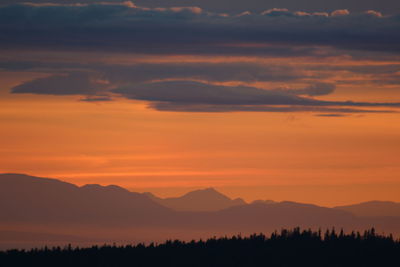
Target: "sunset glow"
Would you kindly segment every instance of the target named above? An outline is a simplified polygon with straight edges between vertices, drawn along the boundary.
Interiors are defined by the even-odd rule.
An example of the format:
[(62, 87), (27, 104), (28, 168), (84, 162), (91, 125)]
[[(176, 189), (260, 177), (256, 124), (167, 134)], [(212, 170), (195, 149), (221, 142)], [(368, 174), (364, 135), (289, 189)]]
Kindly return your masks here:
[[(28, 21), (39, 36), (52, 31), (66, 40), (59, 44), (58, 39), (39, 42), (32, 33), (19, 40), (17, 34), (21, 26), (16, 22), (2, 23), (0, 30), (8, 33), (8, 39), (1, 44), (0, 65), (0, 173), (23, 173), (37, 176), (58, 178), (78, 185), (90, 183), (119, 185), (137, 192), (151, 191), (163, 197), (180, 195), (194, 189), (214, 187), (232, 197), (242, 197), (249, 202), (258, 199), (289, 200), (332, 206), (374, 200), (400, 201), (400, 90), (399, 19), (390, 14), (332, 11), (329, 15), (279, 10), (247, 15), (208, 13), (199, 8), (151, 9), (127, 3), (123, 4), (73, 5), (22, 5), (12, 10), (7, 6), (0, 7), (0, 16), (13, 11), (21, 21)], [(66, 30), (65, 35), (57, 27), (76, 27), (66, 16), (58, 19), (52, 16), (37, 21), (25, 14), (45, 14), (47, 9), (64, 14), (90, 14), (90, 8), (104, 12), (103, 26), (120, 28), (121, 32), (109, 30), (102, 32), (97, 28), (96, 17), (81, 17), (92, 39), (84, 39), (85, 27), (75, 35)], [(167, 21), (163, 32), (149, 22), (146, 14), (152, 13), (157, 22)], [(187, 21), (187, 28), (180, 28), (173, 23), (174, 19)], [(345, 37), (360, 30), (362, 41)], [(320, 28), (312, 20), (325, 22), (326, 29)], [(378, 38), (393, 38), (393, 44), (384, 43)], [(292, 30), (300, 34), (290, 38), (284, 35)], [(242, 32), (253, 24), (258, 31)], [(141, 35), (136, 37), (125, 33), (138, 30)], [(346, 27), (349, 34), (337, 34)], [(95, 50), (90, 48), (91, 41), (97, 45)], [(370, 31), (364, 28), (369, 25), (376, 27)], [(212, 31), (208, 22), (217, 25)], [(60, 24), (50, 26), (53, 20)]]

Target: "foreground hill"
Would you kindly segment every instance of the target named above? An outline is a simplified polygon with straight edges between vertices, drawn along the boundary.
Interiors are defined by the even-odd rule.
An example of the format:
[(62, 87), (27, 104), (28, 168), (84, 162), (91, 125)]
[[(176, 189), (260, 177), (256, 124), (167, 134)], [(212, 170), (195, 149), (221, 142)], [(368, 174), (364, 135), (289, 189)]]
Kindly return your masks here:
[(208, 188), (190, 192), (180, 197), (168, 198), (160, 198), (150, 193), (144, 193), (149, 197), (156, 202), (162, 205), (178, 211), (216, 211), (228, 208), (235, 206), (245, 205), (246, 203), (244, 200), (239, 198), (235, 199), (231, 199), (217, 191), (213, 188)]
[[(304, 228), (323, 229), (335, 227), (337, 229), (343, 228), (347, 231), (360, 230), (376, 227), (378, 231), (400, 235), (400, 217), (358, 217), (347, 211), (291, 202), (257, 202), (249, 204), (234, 205), (224, 209), (212, 211), (175, 211), (159, 203), (163, 202), (148, 194), (134, 193), (117, 186), (86, 185), (81, 187), (54, 179), (41, 178), (17, 174), (1, 174), (0, 179), (0, 234), (0, 248), (21, 247), (32, 247), (44, 245), (58, 245), (68, 243), (84, 245), (108, 243), (113, 242), (122, 243), (160, 241), (179, 238), (184, 240), (214, 236), (230, 235), (239, 233), (248, 234), (259, 232), (267, 233), (284, 228), (300, 227)], [(214, 201), (231, 205), (235, 200), (226, 199), (214, 190), (209, 189), (186, 195), (193, 199), (209, 196), (211, 200), (203, 199), (206, 203), (196, 208), (208, 208)], [(189, 203), (188, 208), (195, 204)]]

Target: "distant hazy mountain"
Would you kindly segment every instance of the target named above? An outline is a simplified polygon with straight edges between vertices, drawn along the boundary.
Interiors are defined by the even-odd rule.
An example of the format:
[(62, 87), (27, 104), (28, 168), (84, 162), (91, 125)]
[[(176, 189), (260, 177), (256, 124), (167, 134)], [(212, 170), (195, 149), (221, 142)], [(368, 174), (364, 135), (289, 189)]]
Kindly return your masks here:
[[(297, 227), (318, 229), (331, 228), (350, 230), (362, 230), (375, 226), (378, 231), (382, 231), (400, 236), (400, 217), (358, 217), (347, 211), (336, 208), (327, 208), (314, 205), (286, 202), (259, 201), (248, 205), (242, 200), (232, 200), (213, 189), (208, 189), (191, 192), (179, 198), (160, 199), (152, 195), (131, 192), (117, 186), (86, 185), (81, 187), (53, 179), (41, 178), (18, 174), (0, 174), (0, 233), (8, 233), (0, 236), (0, 248), (35, 246), (48, 244), (51, 240), (62, 239), (58, 244), (64, 244), (72, 239), (81, 244), (118, 242), (127, 243), (135, 241), (162, 241), (177, 238), (184, 239), (201, 238), (217, 235), (262, 232), (266, 233), (283, 228)], [(173, 209), (190, 211), (177, 211)]]
[(41, 222), (52, 223), (86, 223), (95, 222), (99, 224), (110, 224), (126, 222), (132, 224), (149, 224), (153, 220), (172, 212), (168, 209), (156, 203), (147, 197), (139, 193), (134, 193), (117, 186), (86, 185), (81, 187), (54, 179), (41, 178), (18, 174), (0, 174), (0, 220), (2, 223), (9, 222), (11, 223), (16, 222), (37, 223)]
[(338, 206), (334, 208), (337, 209), (347, 211), (357, 216), (400, 216), (400, 203), (385, 201), (368, 201), (370, 202), (365, 202), (357, 204), (344, 206)]
[(143, 193), (158, 203), (169, 208), (179, 211), (215, 211), (224, 209), (235, 206), (243, 205), (247, 204), (243, 199), (239, 198), (233, 200), (217, 191), (213, 188), (208, 188), (190, 192), (180, 197), (168, 198), (160, 198), (156, 196), (151, 193)]

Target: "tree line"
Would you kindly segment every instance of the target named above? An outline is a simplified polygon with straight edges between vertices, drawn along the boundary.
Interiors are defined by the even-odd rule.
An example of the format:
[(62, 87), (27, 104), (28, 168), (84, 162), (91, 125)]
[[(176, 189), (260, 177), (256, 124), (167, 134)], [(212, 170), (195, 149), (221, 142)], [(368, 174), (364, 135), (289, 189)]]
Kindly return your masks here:
[(212, 267), (239, 266), (248, 267), (259, 266), (300, 267), (305, 266), (309, 267), (368, 266), (400, 266), (400, 241), (395, 239), (390, 235), (377, 234), (373, 228), (362, 233), (358, 232), (346, 233), (342, 230), (338, 232), (333, 229), (322, 232), (296, 228), (289, 230), (284, 229), (268, 236), (261, 234), (255, 234), (244, 237), (240, 235), (229, 237), (212, 238), (205, 240), (195, 240), (187, 242), (178, 240), (169, 240), (163, 243), (158, 243), (117, 246), (113, 245), (94, 246), (86, 248), (68, 246), (25, 250), (11, 250), (0, 252), (0, 267), (26, 266), (95, 267), (105, 266), (110, 267), (128, 266), (159, 267)]

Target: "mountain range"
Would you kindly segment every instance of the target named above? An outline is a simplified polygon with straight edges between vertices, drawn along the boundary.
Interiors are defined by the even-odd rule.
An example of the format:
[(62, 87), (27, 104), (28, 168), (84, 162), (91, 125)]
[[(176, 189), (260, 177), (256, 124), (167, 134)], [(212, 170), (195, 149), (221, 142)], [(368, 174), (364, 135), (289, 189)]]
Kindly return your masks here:
[(81, 187), (55, 179), (35, 177), (21, 174), (0, 174), (0, 248), (27, 247), (72, 243), (83, 245), (87, 244), (116, 242), (120, 243), (162, 241), (169, 238), (191, 239), (208, 237), (215, 235), (229, 235), (241, 233), (269, 232), (283, 228), (297, 227), (319, 229), (334, 228), (348, 231), (366, 229), (373, 226), (380, 231), (400, 236), (400, 203), (375, 201), (332, 208), (286, 201), (278, 202), (262, 200), (248, 203), (241, 199), (231, 199), (212, 188), (197, 190), (176, 198), (161, 198), (149, 193), (132, 192), (118, 186), (85, 185)]

